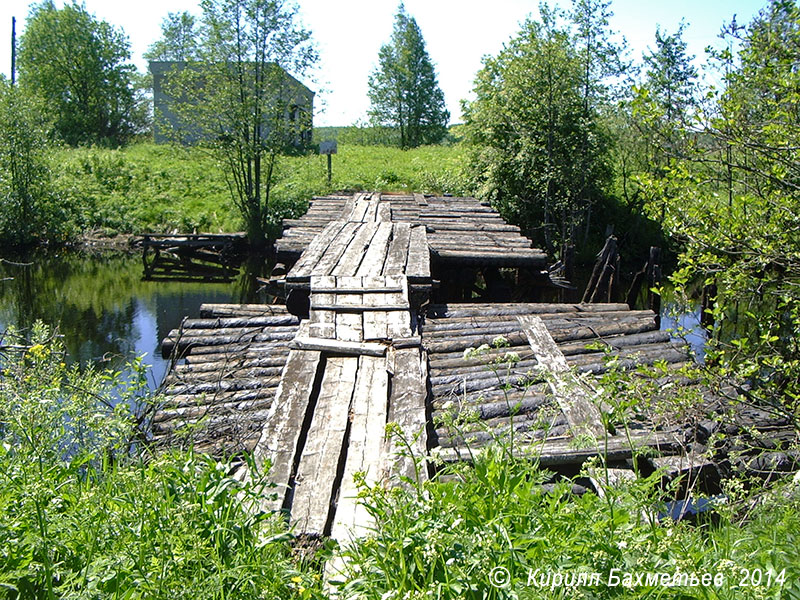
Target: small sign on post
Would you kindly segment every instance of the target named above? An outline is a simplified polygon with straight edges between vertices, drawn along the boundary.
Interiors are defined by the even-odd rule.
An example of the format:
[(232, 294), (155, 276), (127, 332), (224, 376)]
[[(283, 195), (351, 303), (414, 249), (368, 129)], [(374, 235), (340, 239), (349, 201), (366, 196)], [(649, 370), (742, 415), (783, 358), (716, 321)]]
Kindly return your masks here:
[(334, 140), (329, 140), (320, 142), (319, 149), (319, 153), (322, 155), (327, 155), (328, 183), (330, 186), (332, 174), (332, 161), (331, 156), (337, 153), (337, 142)]

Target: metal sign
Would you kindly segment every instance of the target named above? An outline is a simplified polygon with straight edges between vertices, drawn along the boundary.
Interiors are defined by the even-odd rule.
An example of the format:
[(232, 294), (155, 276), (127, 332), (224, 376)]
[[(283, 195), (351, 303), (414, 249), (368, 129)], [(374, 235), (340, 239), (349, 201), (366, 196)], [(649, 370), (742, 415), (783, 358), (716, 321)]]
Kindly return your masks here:
[(337, 141), (322, 141), (319, 145), (319, 153), (322, 155), (329, 155), (337, 153)]

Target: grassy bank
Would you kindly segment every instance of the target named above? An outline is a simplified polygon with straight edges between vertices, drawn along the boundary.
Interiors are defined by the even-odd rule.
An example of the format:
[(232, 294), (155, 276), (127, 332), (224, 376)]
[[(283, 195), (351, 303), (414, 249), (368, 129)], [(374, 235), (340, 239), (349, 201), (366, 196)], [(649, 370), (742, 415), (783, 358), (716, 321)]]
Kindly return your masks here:
[[(60, 149), (53, 154), (51, 165), (57, 190), (73, 209), (76, 231), (95, 231), (102, 234), (181, 231), (228, 232), (242, 230), (242, 221), (231, 200), (222, 165), (200, 149), (140, 143), (117, 150), (97, 148)], [(464, 150), (457, 146), (424, 147), (406, 151), (388, 147), (339, 144), (339, 154), (333, 157), (332, 181), (328, 184), (325, 157), (314, 154), (281, 158), (272, 199), (274, 224), (286, 216), (302, 214), (310, 197), (338, 190), (412, 191), (461, 194), (467, 192), (463, 172)]]
[[(66, 367), (61, 342), (47, 329), (38, 325), (27, 343), (10, 333), (0, 345), (0, 504), (0, 598), (199, 598), (326, 598), (321, 564), (339, 552), (347, 557), (347, 581), (339, 597), (366, 600), (413, 599), (628, 598), (735, 599), (800, 598), (800, 568), (795, 557), (800, 534), (800, 480), (766, 487), (731, 479), (725, 486), (725, 501), (717, 503), (713, 517), (693, 524), (663, 517), (665, 495), (659, 474), (607, 490), (605, 498), (592, 493), (574, 496), (570, 479), (544, 487), (551, 476), (531, 459), (510, 458), (509, 447), (501, 444), (477, 455), (474, 462), (445, 469), (437, 480), (362, 490), (361, 498), (376, 521), (372, 533), (343, 548), (296, 539), (288, 526), (274, 515), (252, 510), (254, 499), (271, 490), (258, 475), (246, 483), (231, 477), (231, 464), (188, 452), (155, 452), (137, 442), (137, 422), (127, 407), (149, 407), (159, 399), (148, 397), (141, 382), (122, 384), (114, 373)], [(460, 427), (456, 417), (447, 426)]]

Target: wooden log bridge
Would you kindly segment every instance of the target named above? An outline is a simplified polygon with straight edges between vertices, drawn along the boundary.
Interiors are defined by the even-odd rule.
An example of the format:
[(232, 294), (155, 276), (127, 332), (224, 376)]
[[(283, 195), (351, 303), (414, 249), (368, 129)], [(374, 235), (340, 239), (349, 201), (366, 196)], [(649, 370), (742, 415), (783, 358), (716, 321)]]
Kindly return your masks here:
[[(494, 438), (512, 435), (520, 448), (535, 445), (542, 465), (575, 464), (609, 449), (619, 461), (631, 455), (629, 440), (607, 434), (591, 386), (579, 375), (603, 372), (608, 351), (618, 354), (618, 364), (688, 361), (686, 347), (658, 331), (652, 311), (633, 311), (625, 304), (429, 304), (433, 268), (446, 269), (465, 264), (512, 268), (544, 269), (545, 255), (491, 209), (474, 199), (359, 194), (315, 199), (305, 218), (285, 222), (284, 236), (275, 246), (293, 266), (285, 276), (285, 286), (295, 298), (285, 306), (209, 305), (163, 341), (162, 352), (181, 358), (166, 377), (166, 403), (154, 417), (155, 437), (164, 443), (178, 443), (188, 435), (199, 450), (215, 453), (252, 452), (260, 465), (269, 462), (278, 495), (263, 500), (266, 508), (285, 511), (299, 532), (344, 540), (364, 533), (370, 525), (366, 509), (357, 502), (357, 485), (429, 476), (398, 448), (400, 444), (422, 458), (435, 450), (445, 460), (459, 460)], [(673, 453), (680, 447), (677, 432), (643, 426), (632, 434), (635, 443)], [(479, 419), (457, 433), (443, 425), (449, 412), (473, 410)], [(386, 435), (386, 424), (394, 422), (403, 439)], [(496, 359), (513, 352), (513, 360), (498, 371)]]

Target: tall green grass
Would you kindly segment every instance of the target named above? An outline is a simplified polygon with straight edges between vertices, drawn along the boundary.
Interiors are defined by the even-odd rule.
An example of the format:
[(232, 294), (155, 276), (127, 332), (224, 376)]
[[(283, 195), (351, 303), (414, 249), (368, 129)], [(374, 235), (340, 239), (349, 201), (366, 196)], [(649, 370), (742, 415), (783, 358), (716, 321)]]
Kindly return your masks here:
[[(137, 435), (135, 411), (158, 400), (145, 396), (140, 364), (140, 381), (121, 385), (117, 373), (66, 367), (60, 341), (45, 327), (37, 324), (29, 341), (7, 332), (0, 341), (0, 598), (172, 599), (325, 598), (322, 564), (336, 554), (346, 558), (346, 579), (338, 597), (369, 600), (580, 598), (800, 599), (800, 562), (796, 561), (800, 532), (800, 481), (748, 488), (735, 479), (725, 485), (725, 502), (717, 502), (714, 517), (692, 524), (659, 516), (665, 497), (660, 474), (606, 488), (606, 498), (592, 493), (574, 495), (568, 477), (545, 487), (552, 475), (537, 465), (536, 452), (522, 457), (505, 439), (474, 455), (473, 461), (444, 467), (432, 481), (405, 480), (361, 488), (360, 497), (375, 521), (371, 532), (365, 538), (311, 548), (293, 536), (283, 519), (254, 509), (257, 498), (272, 491), (262, 476), (245, 483), (231, 476), (232, 465), (190, 452), (151, 451)], [(640, 393), (645, 401), (655, 383), (641, 385), (612, 370), (611, 379), (601, 382), (606, 389), (626, 393), (615, 405), (611, 418), (622, 419)], [(666, 586), (660, 576), (679, 574), (716, 579), (713, 584)], [(476, 417), (454, 412), (443, 424), (458, 429)], [(574, 585), (581, 575), (599, 577), (593, 584)], [(659, 579), (636, 582), (636, 574), (658, 574)]]
[[(225, 177), (224, 166), (198, 148), (140, 143), (116, 150), (93, 148), (59, 149), (50, 157), (57, 190), (77, 215), (74, 229), (82, 232), (93, 231), (105, 234), (179, 231), (230, 232), (243, 229), (241, 218), (233, 205)], [(404, 151), (389, 147), (340, 144), (339, 151), (332, 159), (332, 180), (328, 184), (326, 157), (313, 154), (282, 157), (277, 170), (275, 186), (271, 195), (272, 235), (278, 235), (281, 218), (302, 215), (311, 196), (338, 191), (407, 191), (462, 194), (467, 193), (463, 171), (465, 151), (457, 146), (436, 146)]]

